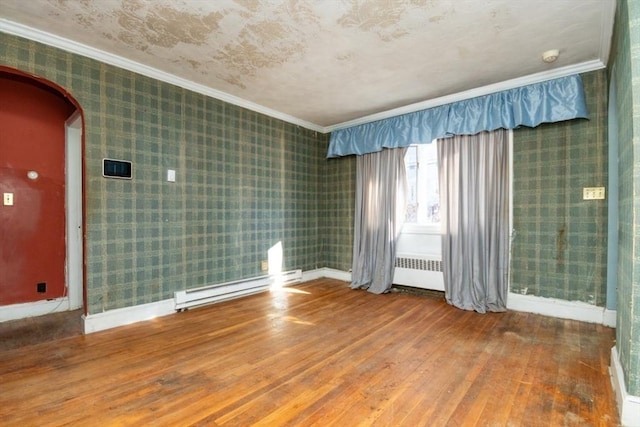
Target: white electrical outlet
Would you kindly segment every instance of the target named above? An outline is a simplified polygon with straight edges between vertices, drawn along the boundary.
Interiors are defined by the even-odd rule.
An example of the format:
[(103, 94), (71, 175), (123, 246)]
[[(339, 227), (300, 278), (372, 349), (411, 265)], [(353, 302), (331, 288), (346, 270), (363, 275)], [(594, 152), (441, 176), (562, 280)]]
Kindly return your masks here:
[(583, 200), (601, 200), (605, 199), (605, 187), (584, 187), (583, 190)]
[(176, 180), (176, 171), (171, 169), (168, 169), (167, 172), (167, 181), (170, 182), (175, 182)]
[(3, 205), (6, 206), (13, 206), (13, 193), (3, 193)]

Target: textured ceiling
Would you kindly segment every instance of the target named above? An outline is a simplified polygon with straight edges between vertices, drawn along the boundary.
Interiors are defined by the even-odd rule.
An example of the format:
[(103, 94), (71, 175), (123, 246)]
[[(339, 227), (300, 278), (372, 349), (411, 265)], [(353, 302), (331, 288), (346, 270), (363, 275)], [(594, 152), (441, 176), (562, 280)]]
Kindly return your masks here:
[[(60, 37), (65, 48), (79, 43), (194, 83), (276, 116), (283, 116), (318, 129), (329, 130), (350, 121), (366, 120), (367, 116), (518, 78), (556, 70), (598, 68), (606, 64), (613, 22), (614, 0), (292, 0), (285, 1), (261, 0), (0, 0), (0, 30), (14, 29), (10, 24), (19, 24), (21, 36), (32, 29)], [(542, 51), (559, 48), (561, 55), (557, 62), (549, 65), (541, 61)]]

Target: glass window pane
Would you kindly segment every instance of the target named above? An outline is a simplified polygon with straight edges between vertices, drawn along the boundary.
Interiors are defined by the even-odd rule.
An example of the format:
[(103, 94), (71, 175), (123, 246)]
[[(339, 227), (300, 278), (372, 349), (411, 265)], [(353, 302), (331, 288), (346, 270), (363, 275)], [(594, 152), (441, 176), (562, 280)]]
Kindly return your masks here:
[(427, 144), (413, 145), (408, 148), (405, 157), (405, 163), (408, 189), (406, 222), (429, 225), (437, 224), (440, 222), (439, 211), (440, 210), (439, 201), (438, 169), (437, 158), (437, 146), (435, 140), (431, 143)]

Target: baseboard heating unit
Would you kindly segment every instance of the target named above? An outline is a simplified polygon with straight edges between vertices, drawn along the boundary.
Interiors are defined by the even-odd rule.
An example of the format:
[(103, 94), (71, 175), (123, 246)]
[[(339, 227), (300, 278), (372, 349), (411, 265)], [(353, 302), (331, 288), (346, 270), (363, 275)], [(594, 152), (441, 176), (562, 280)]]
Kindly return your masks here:
[(175, 292), (174, 296), (175, 302), (175, 308), (178, 312), (189, 308), (231, 299), (247, 295), (264, 291), (275, 285), (282, 286), (300, 282), (302, 278), (302, 270), (293, 270), (277, 274), (261, 276), (248, 279), (244, 279), (218, 284)]

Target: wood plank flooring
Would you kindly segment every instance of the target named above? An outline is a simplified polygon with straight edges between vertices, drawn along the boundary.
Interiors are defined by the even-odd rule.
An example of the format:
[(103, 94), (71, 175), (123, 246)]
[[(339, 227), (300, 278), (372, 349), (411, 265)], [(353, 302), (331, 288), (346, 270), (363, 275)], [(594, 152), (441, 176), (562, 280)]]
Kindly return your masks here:
[(22, 319), (0, 322), (0, 352), (7, 350), (61, 339), (73, 336), (78, 336), (82, 335), (82, 310), (77, 310), (54, 313), (42, 316), (26, 318)]
[(117, 425), (206, 426), (616, 426), (618, 422), (608, 371), (610, 349), (614, 344), (614, 330), (597, 325), (514, 312), (481, 315), (449, 307), (442, 299), (404, 293), (377, 295), (349, 289), (344, 282), (323, 279), (86, 336), (72, 337), (0, 352), (0, 426)]

